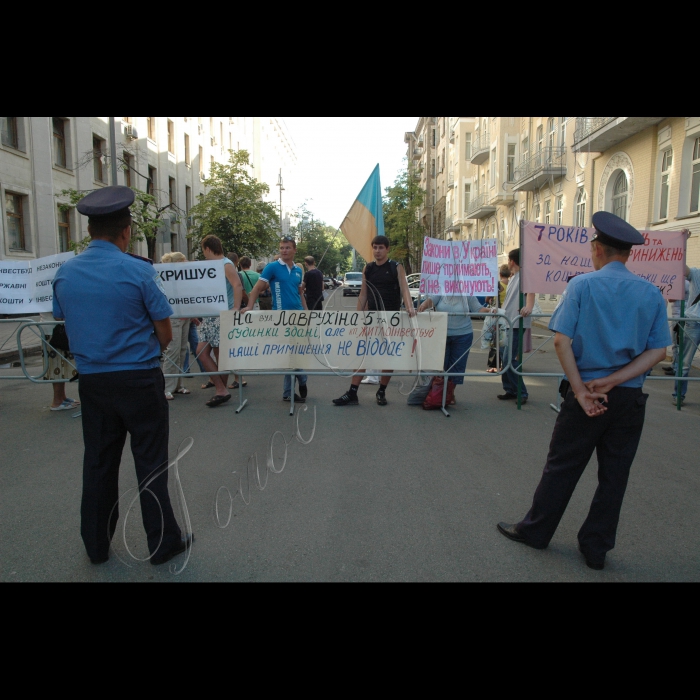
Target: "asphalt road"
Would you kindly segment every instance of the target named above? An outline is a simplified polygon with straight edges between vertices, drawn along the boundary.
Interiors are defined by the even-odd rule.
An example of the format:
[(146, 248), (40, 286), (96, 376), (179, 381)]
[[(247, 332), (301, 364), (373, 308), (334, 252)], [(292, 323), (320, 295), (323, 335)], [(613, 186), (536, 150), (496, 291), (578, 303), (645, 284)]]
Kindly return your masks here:
[[(335, 409), (330, 402), (346, 391), (349, 381), (338, 378), (311, 378), (309, 408), (300, 418), (302, 436), (309, 441), (316, 408), (316, 433), (309, 446), (292, 439), (296, 425), (282, 401), (282, 378), (250, 377), (249, 406), (237, 417), (234, 404), (213, 411), (203, 406), (211, 393), (200, 390), (200, 380), (187, 380), (193, 396), (180, 398), (171, 406), (171, 455), (189, 437), (195, 443), (179, 466), (187, 507), (197, 539), (190, 560), (176, 559), (180, 574), (133, 560), (124, 549), (124, 538), (135, 556), (144, 557), (145, 545), (137, 503), (115, 543), (120, 557), (97, 569), (87, 562), (80, 537), (79, 509), (81, 488), (82, 426), (71, 414), (49, 412), (50, 388), (25, 382), (0, 382), (0, 529), (0, 580), (4, 582), (53, 581), (124, 582), (421, 582), (425, 581), (574, 582), (700, 581), (697, 534), (700, 523), (700, 486), (697, 433), (700, 428), (700, 384), (692, 385), (686, 410), (679, 414), (670, 404), (671, 384), (650, 381), (648, 422), (623, 513), (618, 545), (604, 574), (587, 570), (577, 550), (576, 533), (585, 519), (596, 485), (596, 465), (590, 465), (550, 550), (539, 553), (503, 539), (495, 529), (499, 521), (515, 522), (526, 513), (543, 468), (556, 415), (549, 406), (556, 398), (556, 379), (530, 379), (531, 402), (519, 413), (513, 405), (497, 402), (500, 382), (481, 374), (458, 391), (459, 404), (450, 419), (407, 406), (396, 379), (389, 392), (390, 407), (377, 407), (372, 387), (362, 387), (360, 408)], [(271, 437), (280, 431), (290, 443), (286, 467), (281, 474), (267, 473)], [(559, 371), (551, 345), (534, 359), (528, 371)], [(244, 478), (249, 457), (257, 453), (264, 492)], [(132, 458), (126, 450), (120, 488), (125, 493), (136, 486)], [(486, 355), (473, 353), (470, 370), (484, 370)], [(275, 439), (276, 470), (283, 464), (283, 439)], [(245, 504), (238, 492), (239, 478), (243, 478)], [(219, 492), (219, 524), (213, 512)], [(228, 492), (234, 497), (230, 525)]]

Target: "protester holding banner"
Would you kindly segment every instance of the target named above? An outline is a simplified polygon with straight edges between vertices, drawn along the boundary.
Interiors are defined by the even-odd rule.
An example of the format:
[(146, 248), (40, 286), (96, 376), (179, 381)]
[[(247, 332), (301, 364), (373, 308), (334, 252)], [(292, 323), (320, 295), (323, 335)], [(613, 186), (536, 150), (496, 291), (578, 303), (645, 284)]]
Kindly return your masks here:
[[(249, 296), (247, 311), (253, 311), (258, 298), (268, 289), (272, 290), (272, 295), (275, 311), (294, 311), (309, 310), (303, 293), (304, 289), (303, 279), (304, 275), (303, 269), (294, 262), (297, 249), (296, 241), (292, 237), (286, 236), (280, 241), (280, 253), (279, 260), (268, 265), (264, 270), (259, 281)], [(290, 402), (293, 394), (296, 402), (304, 403), (308, 396), (308, 377), (304, 375), (289, 375), (285, 377), (283, 398), (284, 402)], [(299, 383), (299, 395), (294, 392), (297, 379)]]
[[(173, 339), (164, 354), (162, 368), (165, 375), (181, 375), (185, 370), (185, 363), (188, 350), (189, 333), (191, 326), (191, 318), (172, 318), (171, 322), (173, 333)], [(182, 377), (165, 379), (165, 396), (168, 401), (173, 401), (176, 395), (188, 395), (192, 393), (184, 387)], [(162, 264), (182, 264), (187, 262), (186, 256), (178, 252), (163, 255)]]
[[(683, 364), (683, 378), (689, 377), (693, 361), (700, 345), (700, 268), (692, 268), (686, 267), (686, 276), (690, 283), (690, 292), (688, 305), (686, 309), (686, 317), (698, 319), (697, 321), (689, 321), (685, 323), (685, 341), (684, 357), (679, 359)], [(675, 383), (673, 403), (677, 405), (679, 386), (680, 386), (681, 403), (685, 403), (689, 382)]]
[[(240, 309), (243, 293), (243, 289), (238, 272), (233, 262), (224, 256), (224, 250), (221, 240), (215, 236), (206, 236), (201, 244), (204, 257), (208, 260), (223, 260), (225, 264), (225, 270), (228, 305), (229, 310)], [(198, 350), (198, 355), (207, 372), (218, 372), (218, 368), (220, 341), (220, 318), (206, 318), (199, 329), (200, 343)], [(208, 384), (203, 389), (215, 388), (217, 393), (206, 405), (211, 408), (217, 408), (230, 401), (231, 397), (227, 387), (227, 378), (216, 375), (212, 375)], [(215, 359), (211, 358), (213, 352)]]
[(171, 321), (173, 310), (158, 284), (154, 268), (125, 254), (130, 248), (132, 219), (129, 208), (136, 198), (132, 189), (125, 187), (108, 187), (96, 190), (78, 203), (78, 212), (90, 217), (88, 230), (92, 240), (86, 251), (66, 263), (55, 277), (53, 298), (54, 318), (65, 320), (70, 346), (80, 373), (80, 391), (85, 449), (82, 509), (82, 535), (88, 555), (94, 565), (106, 564), (119, 518), (119, 469), (127, 434), (131, 434), (131, 444), (140, 490), (141, 511), (153, 565), (164, 564), (191, 548), (193, 535), (183, 538), (173, 511), (168, 490), (169, 415), (159, 357), (172, 340)]
[[(417, 314), (411, 295), (403, 265), (389, 259), (390, 241), (386, 236), (377, 236), (372, 243), (375, 262), (368, 264), (363, 273), (363, 283), (357, 307), (358, 311), (400, 311), (403, 303), (409, 316), (413, 319)], [(348, 393), (333, 402), (337, 407), (354, 406), (359, 405), (358, 392), (365, 370), (357, 370)], [(387, 406), (386, 392), (392, 376), (383, 376), (376, 398), (379, 406)]]
[[(469, 314), (491, 314), (491, 307), (483, 307), (475, 297), (454, 297), (430, 296), (420, 307), (421, 313), (434, 309), (438, 313), (448, 314), (448, 328), (444, 372), (460, 375), (465, 373), (474, 339), (473, 324)], [(456, 387), (464, 384), (464, 377), (456, 376), (449, 379)]]
[(665, 358), (670, 339), (665, 302), (657, 287), (625, 268), (633, 247), (644, 245), (644, 237), (626, 222), (612, 214), (603, 212), (595, 215), (593, 221), (596, 231), (591, 235), (590, 248), (594, 272), (573, 278), (551, 321), (550, 329), (556, 333), (555, 347), (566, 376), (561, 392), (564, 401), (554, 432), (547, 464), (529, 514), (517, 525), (500, 524), (497, 529), (508, 539), (538, 549), (547, 549), (555, 534), (592, 455), (597, 451), (599, 466), (599, 486), (588, 517), (579, 534), (579, 547), (590, 569), (604, 570), (608, 553), (614, 549), (621, 511), (633, 463), (642, 437), (648, 396), (642, 392), (648, 371)]
[[(510, 350), (510, 357), (512, 361), (512, 367), (502, 375), (502, 381), (505, 394), (497, 396), (500, 401), (514, 401), (518, 399), (520, 377), (516, 372), (521, 370), (522, 364), (522, 358), (519, 327), (521, 319), (524, 319), (524, 326), (526, 330), (531, 329), (532, 325), (531, 315), (535, 306), (535, 294), (527, 294), (525, 307), (520, 308), (520, 272), (521, 252), (518, 248), (509, 254), (509, 268), (511, 275), (504, 307), (505, 314), (514, 326), (513, 338)], [(529, 393), (523, 381), (522, 388), (522, 405), (527, 404), (529, 397)], [(507, 365), (508, 361), (504, 358), (503, 362)]]

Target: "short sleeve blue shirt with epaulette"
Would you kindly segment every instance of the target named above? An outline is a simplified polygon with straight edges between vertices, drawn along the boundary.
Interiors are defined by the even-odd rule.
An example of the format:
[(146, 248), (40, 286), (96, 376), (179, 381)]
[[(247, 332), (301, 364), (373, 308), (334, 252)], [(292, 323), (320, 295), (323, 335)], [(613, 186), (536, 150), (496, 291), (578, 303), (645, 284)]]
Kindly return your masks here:
[(75, 358), (79, 372), (84, 375), (125, 371), (154, 369), (160, 366), (161, 347), (155, 333), (154, 322), (170, 318), (174, 312), (162, 290), (156, 282), (157, 274), (152, 266), (122, 253), (115, 245), (103, 240), (96, 240), (81, 254), (63, 265), (54, 282), (54, 318), (65, 320), (71, 351)]
[[(672, 343), (666, 310), (667, 305), (658, 288), (629, 271), (621, 262), (607, 264), (602, 270), (575, 278), (571, 282), (550, 323), (550, 329), (572, 339), (574, 354), (583, 382), (611, 375), (629, 364), (646, 351), (665, 348)], [(620, 386), (638, 389), (644, 385), (645, 376), (640, 376)]]

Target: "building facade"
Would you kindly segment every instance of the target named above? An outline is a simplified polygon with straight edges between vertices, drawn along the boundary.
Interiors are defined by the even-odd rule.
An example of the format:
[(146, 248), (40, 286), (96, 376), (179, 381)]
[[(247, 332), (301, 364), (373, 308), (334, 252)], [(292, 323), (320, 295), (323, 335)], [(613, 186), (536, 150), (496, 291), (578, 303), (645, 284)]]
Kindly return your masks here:
[(438, 219), (422, 218), (426, 229), (438, 237), (471, 239), (497, 238), (504, 261), (509, 250), (519, 246), (519, 221), (528, 220), (555, 225), (591, 226), (592, 214), (601, 210), (612, 211), (642, 230), (690, 230), (692, 234), (688, 247), (688, 264), (700, 267), (700, 117), (422, 117), (415, 134), (408, 134), (409, 161), (434, 207), (440, 202), (441, 186), (438, 167), (433, 171), (432, 163), (440, 163), (442, 140), (439, 128), (445, 119), (450, 126), (447, 150), (448, 166), (445, 225)]
[(269, 200), (279, 205), (279, 175), (293, 179), (296, 162), (294, 143), (282, 119), (274, 117), (117, 117), (117, 155), (119, 167), (116, 183), (112, 183), (109, 156), (109, 117), (0, 117), (0, 200), (4, 204), (0, 221), (0, 259), (32, 259), (67, 251), (71, 243), (83, 240), (87, 235), (87, 222), (75, 212), (63, 213), (58, 207), (62, 190), (89, 191), (112, 184), (127, 185), (153, 194), (159, 208), (172, 211), (172, 222), (164, 227), (156, 246), (156, 256), (173, 251), (191, 252), (187, 234), (187, 218), (190, 209), (204, 191), (204, 180), (210, 172), (211, 163), (228, 163), (230, 150), (246, 150), (251, 154), (252, 174), (270, 187)]

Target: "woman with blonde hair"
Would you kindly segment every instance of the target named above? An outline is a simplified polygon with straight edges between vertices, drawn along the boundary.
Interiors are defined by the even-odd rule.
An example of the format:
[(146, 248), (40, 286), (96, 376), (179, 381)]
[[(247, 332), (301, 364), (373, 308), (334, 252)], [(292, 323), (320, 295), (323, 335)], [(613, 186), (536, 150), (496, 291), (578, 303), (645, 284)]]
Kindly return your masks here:
[[(162, 367), (164, 374), (182, 374), (188, 349), (188, 342), (191, 323), (191, 319), (173, 319), (171, 321), (173, 333), (173, 339), (165, 352)], [(191, 395), (190, 391), (185, 388), (182, 383), (182, 377), (165, 379), (165, 396), (168, 401), (173, 401), (176, 395)], [(163, 255), (162, 264), (179, 264), (188, 262), (186, 256), (179, 252)]]

